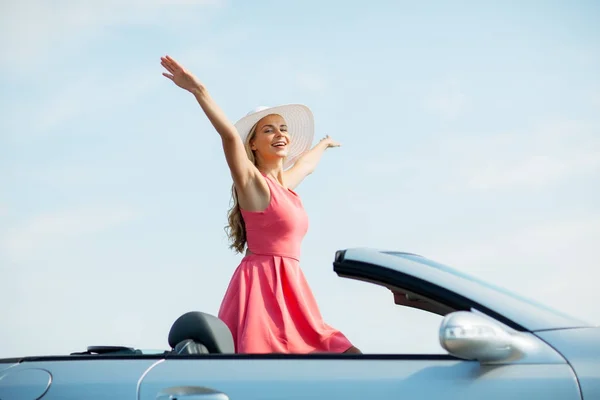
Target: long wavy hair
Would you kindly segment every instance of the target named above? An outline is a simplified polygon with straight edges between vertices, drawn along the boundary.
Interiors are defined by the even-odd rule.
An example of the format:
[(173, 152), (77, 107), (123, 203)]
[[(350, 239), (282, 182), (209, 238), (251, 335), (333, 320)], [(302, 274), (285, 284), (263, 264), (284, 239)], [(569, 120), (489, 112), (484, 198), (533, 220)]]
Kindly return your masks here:
[[(228, 212), (228, 224), (225, 229), (230, 242), (229, 248), (238, 253), (242, 253), (244, 250), (247, 242), (246, 235), (245, 223), (242, 216), (240, 207), (238, 202), (237, 193), (235, 188), (235, 184), (233, 184), (231, 189), (232, 195), (231, 201), (232, 205)], [(248, 158), (257, 167), (257, 161), (254, 152), (251, 148), (250, 144), (256, 134), (257, 122), (251, 129), (244, 144)]]

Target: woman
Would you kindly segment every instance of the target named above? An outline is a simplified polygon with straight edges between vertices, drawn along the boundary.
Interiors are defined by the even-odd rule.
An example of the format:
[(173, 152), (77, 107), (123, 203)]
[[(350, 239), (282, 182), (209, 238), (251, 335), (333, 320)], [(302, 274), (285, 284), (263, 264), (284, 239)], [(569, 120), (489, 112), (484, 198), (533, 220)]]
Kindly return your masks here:
[(328, 136), (310, 150), (314, 128), (313, 118), (309, 109), (301, 104), (255, 109), (233, 126), (198, 79), (170, 57), (161, 57), (161, 65), (168, 71), (162, 74), (177, 85), (193, 94), (221, 138), (225, 155), (233, 180), (232, 195), (235, 203), (229, 212), (228, 233), (234, 250), (241, 253), (248, 247), (245, 256), (234, 273), (219, 310), (219, 318), (225, 322), (232, 332), (237, 353), (312, 353), (317, 352), (360, 353), (341, 332), (331, 327), (324, 322), (312, 293), (299, 266), (300, 246), (308, 227), (308, 220), (300, 199), (293, 189), (314, 170), (326, 148), (340, 146)]

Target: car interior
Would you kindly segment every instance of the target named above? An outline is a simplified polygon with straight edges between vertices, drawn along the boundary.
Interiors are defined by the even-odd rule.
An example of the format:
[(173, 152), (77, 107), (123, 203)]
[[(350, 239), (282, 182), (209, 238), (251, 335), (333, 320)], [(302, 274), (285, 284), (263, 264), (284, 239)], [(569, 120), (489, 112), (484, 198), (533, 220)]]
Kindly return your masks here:
[[(168, 342), (171, 350), (163, 352), (166, 355), (188, 355), (211, 354), (235, 354), (233, 337), (229, 329), (223, 321), (213, 315), (197, 311), (192, 311), (181, 315), (172, 325), (168, 337)], [(86, 351), (70, 353), (71, 356), (84, 355), (104, 355), (108, 356), (119, 355), (140, 355), (144, 353), (140, 350), (123, 346), (89, 346)]]
[[(218, 318), (210, 314), (198, 311), (190, 311), (177, 318), (171, 326), (168, 336), (168, 342), (171, 349), (162, 354), (167, 355), (191, 355), (214, 354), (235, 354), (235, 348), (232, 334), (226, 324)], [(403, 289), (392, 287), (386, 287), (392, 292), (395, 304), (418, 309), (440, 315), (445, 315), (454, 311), (454, 308), (418, 294)], [(71, 353), (71, 355), (130, 355), (143, 354), (142, 350), (121, 346), (89, 346), (86, 351)]]

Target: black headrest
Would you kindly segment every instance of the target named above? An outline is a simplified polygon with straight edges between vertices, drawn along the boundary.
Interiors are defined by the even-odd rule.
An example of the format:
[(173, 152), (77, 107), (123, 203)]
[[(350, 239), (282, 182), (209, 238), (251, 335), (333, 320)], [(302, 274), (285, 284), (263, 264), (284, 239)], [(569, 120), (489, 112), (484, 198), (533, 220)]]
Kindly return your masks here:
[(223, 321), (212, 315), (197, 311), (193, 311), (182, 315), (174, 322), (170, 330), (168, 338), (169, 345), (173, 348), (179, 343), (187, 339), (191, 339), (203, 345), (207, 348), (209, 353), (235, 353), (233, 338), (231, 332), (227, 326)]
[(180, 342), (174, 347), (173, 352), (176, 354), (182, 355), (187, 354), (185, 355), (202, 354), (208, 354), (209, 352), (207, 348), (202, 344), (198, 343), (191, 339), (187, 339)]

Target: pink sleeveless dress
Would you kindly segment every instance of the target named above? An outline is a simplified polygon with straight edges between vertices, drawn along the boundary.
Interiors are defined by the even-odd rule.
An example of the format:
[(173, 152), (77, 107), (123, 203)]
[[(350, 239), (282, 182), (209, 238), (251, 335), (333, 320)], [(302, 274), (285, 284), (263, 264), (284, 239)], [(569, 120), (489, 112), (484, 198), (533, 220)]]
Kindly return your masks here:
[(225, 294), (218, 315), (230, 329), (233, 335), (236, 353), (303, 353), (324, 352), (343, 353), (353, 345), (344, 335), (324, 322), (312, 292), (299, 265), (301, 242), (308, 229), (308, 218), (300, 199), (294, 191), (285, 188), (269, 177), (265, 176), (271, 195), (270, 203), (265, 211), (259, 212), (241, 211), (246, 227), (248, 247), (251, 253), (245, 256), (235, 271)]

